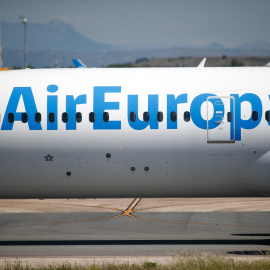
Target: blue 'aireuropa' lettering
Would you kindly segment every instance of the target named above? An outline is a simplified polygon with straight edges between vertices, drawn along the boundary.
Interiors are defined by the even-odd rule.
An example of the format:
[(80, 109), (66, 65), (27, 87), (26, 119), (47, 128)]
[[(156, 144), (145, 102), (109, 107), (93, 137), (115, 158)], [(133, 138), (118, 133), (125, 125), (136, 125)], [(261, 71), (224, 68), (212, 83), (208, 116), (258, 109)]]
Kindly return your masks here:
[(76, 130), (76, 120), (75, 118), (77, 110), (77, 105), (80, 104), (86, 104), (86, 95), (84, 94), (85, 95), (81, 95), (76, 98), (73, 98), (75, 97), (71, 95), (67, 95), (66, 98), (66, 111), (70, 117), (67, 122), (66, 125), (66, 130)]
[(148, 98), (148, 112), (150, 116), (150, 118), (148, 122), (141, 121), (138, 116), (136, 122), (131, 122), (130, 119), (130, 114), (131, 112), (135, 112), (137, 117), (138, 115), (138, 95), (129, 95), (128, 98), (128, 109), (127, 116), (130, 127), (131, 127), (136, 130), (142, 130), (146, 128), (148, 126), (150, 126), (150, 129), (158, 129), (157, 112), (158, 114), (158, 95), (149, 95)]
[[(202, 94), (196, 97), (195, 97), (191, 104), (190, 113), (191, 111), (191, 117), (194, 124), (198, 127), (202, 129), (207, 129), (207, 120), (203, 119), (202, 115), (201, 114), (201, 107), (204, 102), (206, 102), (208, 97), (217, 96), (213, 94)], [(219, 110), (220, 119), (216, 120), (221, 120), (224, 116), (224, 106), (222, 101), (219, 97), (214, 99), (209, 99), (209, 102), (211, 102), (215, 111)], [(216, 124), (213, 120), (214, 114), (213, 114), (212, 118), (208, 120), (208, 129), (212, 129), (217, 127), (220, 124)]]
[(177, 129), (177, 121), (174, 122), (170, 121), (170, 116), (171, 112), (176, 112), (177, 114), (177, 105), (181, 103), (187, 103), (187, 94), (182, 94), (175, 98), (175, 95), (167, 95), (167, 129)]
[[(233, 96), (235, 100), (235, 140), (240, 142), (241, 138), (241, 128), (246, 129), (253, 129), (258, 126), (261, 120), (262, 116), (262, 104), (260, 98), (256, 95), (251, 93), (247, 93), (239, 97), (239, 95), (237, 94), (231, 94), (232, 98)], [(241, 103), (243, 103), (244, 102), (249, 102), (251, 105), (251, 111), (257, 111), (258, 113), (258, 119), (257, 121), (253, 121), (251, 117), (247, 120), (243, 120), (241, 117)], [(231, 111), (233, 111), (233, 100), (231, 100)], [(231, 126), (231, 138), (233, 138), (233, 133), (232, 135), (233, 127)], [(230, 124), (232, 125), (233, 123)]]
[[(58, 128), (58, 96), (54, 95), (49, 95), (51, 96), (47, 96), (47, 130), (57, 130)], [(47, 87), (47, 91), (51, 93), (54, 93), (58, 91), (58, 86), (56, 85), (50, 85)], [(49, 114), (52, 113), (53, 113), (55, 118), (55, 121), (49, 121)]]
[[(241, 141), (241, 129), (249, 130), (256, 128), (261, 122), (263, 109), (261, 99), (255, 94), (251, 93), (247, 93), (240, 96), (237, 94), (231, 94), (230, 103), (230, 110), (233, 116), (232, 118), (230, 131), (231, 140)], [(225, 112), (224, 104), (218, 96), (208, 93), (197, 95), (191, 102), (190, 109), (190, 113), (192, 121), (197, 127), (204, 130), (217, 128), (224, 118)], [(28, 124), (29, 130), (42, 130), (41, 123), (35, 122), (35, 114), (38, 112), (31, 87), (14, 87), (8, 102), (1, 128), (1, 130), (12, 130), (15, 122), (21, 122), (22, 112), (17, 111), (20, 100), (23, 102), (28, 118)], [(105, 101), (105, 94), (121, 93), (121, 86), (95, 86), (93, 94), (93, 110), (96, 116), (93, 126), (94, 130), (121, 130), (121, 121), (117, 120), (103, 121), (103, 113), (109, 110), (120, 110), (120, 102)], [(159, 123), (157, 119), (157, 114), (159, 110), (159, 95), (148, 95), (148, 111), (150, 118), (148, 122), (144, 121), (138, 117), (139, 111), (139, 95), (127, 95), (127, 118), (129, 126), (135, 130), (142, 130), (148, 127), (151, 129), (159, 129)], [(58, 85), (50, 84), (47, 88), (47, 130), (58, 130)], [(83, 94), (76, 97), (69, 95), (66, 96), (66, 111), (69, 117), (66, 123), (66, 130), (76, 130), (77, 126), (76, 117), (77, 107), (87, 102), (87, 95)], [(184, 104), (188, 102), (188, 94), (184, 93), (177, 96), (170, 94), (167, 95), (167, 129), (177, 129), (177, 121), (173, 122), (170, 118), (171, 111), (177, 112), (177, 108), (179, 104)], [(256, 111), (258, 114), (258, 120), (252, 120), (251, 113), (249, 119), (242, 119), (241, 114), (241, 107), (245, 101), (251, 105), (251, 112)], [(212, 103), (214, 112), (218, 111), (218, 115), (214, 113), (209, 120), (202, 118), (202, 104), (207, 101)], [(135, 113), (137, 117), (136, 121), (131, 121), (130, 116), (131, 111)], [(14, 122), (9, 122), (8, 116), (11, 112), (14, 116)], [(48, 119), (51, 112), (53, 120)], [(268, 124), (270, 124), (267, 117)]]
[(33, 94), (31, 88), (32, 87), (14, 87), (7, 106), (1, 128), (1, 130), (12, 130), (13, 128), (13, 124), (15, 123), (9, 123), (8, 120), (8, 114), (13, 112), (14, 116), (14, 121), (21, 121), (21, 118), (22, 112), (17, 112), (17, 108), (21, 97), (22, 97), (24, 103), (25, 109), (25, 111), (28, 115), (28, 122), (29, 130), (41, 130), (41, 124), (35, 122), (35, 114), (37, 111), (36, 105)]
[(105, 93), (120, 93), (121, 91), (121, 87), (119, 86), (106, 86), (100, 87), (94, 87), (94, 111), (96, 114), (96, 121), (95, 121), (93, 126), (94, 130), (100, 130), (104, 129), (117, 130), (121, 129), (121, 121), (112, 121), (104, 122), (103, 119), (103, 113), (107, 110), (119, 110), (119, 102), (105, 102)]

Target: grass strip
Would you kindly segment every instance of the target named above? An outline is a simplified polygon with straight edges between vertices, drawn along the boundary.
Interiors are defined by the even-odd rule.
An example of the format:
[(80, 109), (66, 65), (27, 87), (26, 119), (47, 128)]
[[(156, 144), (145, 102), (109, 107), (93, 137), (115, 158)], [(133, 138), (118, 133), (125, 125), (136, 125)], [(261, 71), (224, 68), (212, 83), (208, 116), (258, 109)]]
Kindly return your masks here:
[(173, 256), (173, 260), (170, 262), (162, 264), (149, 261), (145, 261), (141, 263), (128, 263), (130, 262), (119, 263), (115, 262), (111, 263), (100, 263), (88, 265), (72, 264), (67, 261), (67, 262), (59, 264), (49, 264), (45, 265), (43, 264), (32, 266), (29, 264), (24, 264), (19, 260), (12, 262), (6, 261), (4, 266), (0, 266), (0, 270), (152, 270), (150, 269), (159, 270), (204, 270), (218, 270), (222, 269), (235, 270), (251, 270), (258, 269), (263, 270), (270, 269), (270, 257), (268, 256), (263, 258), (260, 256), (256, 258), (251, 258), (249, 257), (241, 259), (237, 259), (230, 256), (222, 256), (205, 253), (199, 253), (201, 254), (189, 255)]

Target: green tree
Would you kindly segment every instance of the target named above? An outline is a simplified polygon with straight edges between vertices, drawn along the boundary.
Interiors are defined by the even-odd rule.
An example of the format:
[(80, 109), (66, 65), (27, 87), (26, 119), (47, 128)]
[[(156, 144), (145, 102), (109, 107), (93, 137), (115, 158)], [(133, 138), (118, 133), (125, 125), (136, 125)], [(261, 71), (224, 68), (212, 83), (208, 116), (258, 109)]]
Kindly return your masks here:
[(111, 64), (106, 67), (110, 68), (121, 68), (134, 67), (133, 63), (131, 62), (127, 62), (129, 63), (119, 64)]
[(239, 61), (236, 59), (232, 59), (231, 64), (230, 66), (234, 67), (239, 66), (244, 66), (244, 63)]

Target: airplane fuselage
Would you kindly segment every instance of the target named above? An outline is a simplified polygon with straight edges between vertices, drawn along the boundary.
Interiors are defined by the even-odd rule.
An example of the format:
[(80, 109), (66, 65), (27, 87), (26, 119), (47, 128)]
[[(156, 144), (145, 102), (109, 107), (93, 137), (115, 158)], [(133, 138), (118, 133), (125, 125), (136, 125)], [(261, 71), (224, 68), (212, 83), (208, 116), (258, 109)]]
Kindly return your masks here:
[(147, 68), (125, 69), (59, 69), (8, 71), (0, 73), (1, 88), (0, 109), (0, 198), (52, 198), (147, 197), (241, 196), (254, 196), (270, 194), (270, 126), (270, 69), (266, 67), (258, 68)]

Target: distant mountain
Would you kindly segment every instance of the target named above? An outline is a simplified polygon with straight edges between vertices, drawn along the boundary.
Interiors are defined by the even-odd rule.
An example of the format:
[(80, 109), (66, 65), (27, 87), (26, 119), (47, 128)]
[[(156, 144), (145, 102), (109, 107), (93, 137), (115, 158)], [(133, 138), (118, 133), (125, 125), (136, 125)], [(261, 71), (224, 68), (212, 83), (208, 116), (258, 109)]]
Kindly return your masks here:
[(208, 49), (212, 49), (217, 50), (225, 49), (227, 48), (222, 45), (216, 42), (213, 42), (207, 46)]
[[(28, 23), (27, 35), (28, 45), (28, 63), (36, 67), (66, 67), (72, 65), (71, 58), (80, 58), (88, 67), (98, 67), (118, 63), (134, 62), (138, 59), (147, 58), (192, 57), (219, 57), (223, 55), (230, 56), (270, 56), (270, 43), (263, 41), (259, 41), (254, 44), (246, 44), (233, 48), (228, 48), (216, 42), (212, 42), (210, 45), (203, 47), (190, 48), (186, 47), (133, 49), (123, 48), (118, 48), (105, 44), (96, 42), (87, 38), (75, 30), (71, 25), (60, 20), (53, 20), (46, 24), (34, 23)], [(3, 62), (6, 67), (20, 66), (24, 66), (24, 27), (22, 23), (12, 23), (2, 22), (2, 30)]]
[(247, 44), (249, 43), (243, 44), (241, 45), (236, 47), (235, 49), (240, 50), (270, 50), (270, 43), (267, 42), (262, 40), (257, 41), (256, 43), (252, 44)]
[[(29, 50), (38, 51), (46, 50), (69, 51), (105, 51), (113, 48), (112, 46), (105, 44), (96, 42), (89, 39), (84, 36), (76, 31), (70, 24), (62, 22), (61, 20), (53, 20), (46, 24), (36, 23), (27, 23), (27, 44)], [(9, 49), (15, 50), (24, 48), (24, 27), (22, 23), (14, 23), (2, 22), (2, 43), (3, 49)]]

